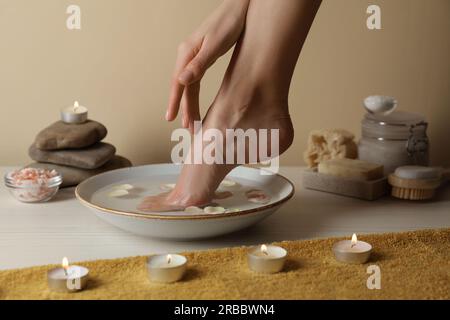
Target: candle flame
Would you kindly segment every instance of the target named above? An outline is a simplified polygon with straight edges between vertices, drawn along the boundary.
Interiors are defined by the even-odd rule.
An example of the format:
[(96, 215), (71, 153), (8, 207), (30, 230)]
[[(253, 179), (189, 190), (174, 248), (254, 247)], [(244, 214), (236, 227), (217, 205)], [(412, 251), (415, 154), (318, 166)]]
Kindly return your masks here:
[(73, 110), (76, 111), (79, 107), (79, 102), (77, 101), (74, 102)]
[(261, 252), (266, 255), (268, 254), (267, 250), (268, 250), (266, 245), (263, 244), (261, 247)]
[(64, 269), (64, 270), (68, 271), (67, 270), (69, 267), (69, 262), (67, 257), (64, 257), (62, 261), (62, 266)]
[(169, 265), (172, 261), (172, 257), (169, 253), (167, 256), (167, 262)]
[(355, 234), (353, 234), (351, 241), (351, 245), (352, 247), (356, 245), (357, 243), (357, 235)]

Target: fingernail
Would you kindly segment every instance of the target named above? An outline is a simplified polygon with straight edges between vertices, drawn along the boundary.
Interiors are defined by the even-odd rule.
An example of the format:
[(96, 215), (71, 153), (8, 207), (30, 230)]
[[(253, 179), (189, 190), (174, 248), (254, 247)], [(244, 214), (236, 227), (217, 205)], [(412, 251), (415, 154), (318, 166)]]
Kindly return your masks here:
[(169, 111), (167, 111), (165, 117), (166, 120), (169, 121)]
[(184, 70), (179, 76), (178, 80), (183, 84), (189, 84), (192, 80), (194, 76), (194, 74), (189, 70)]

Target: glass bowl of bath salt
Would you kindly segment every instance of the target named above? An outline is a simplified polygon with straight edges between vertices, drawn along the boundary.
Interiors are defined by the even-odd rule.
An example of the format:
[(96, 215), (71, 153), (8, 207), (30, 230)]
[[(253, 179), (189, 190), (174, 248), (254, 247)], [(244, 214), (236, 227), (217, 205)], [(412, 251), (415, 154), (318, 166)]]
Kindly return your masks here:
[(7, 173), (4, 178), (5, 184), (13, 197), (22, 202), (29, 203), (37, 203), (49, 201), (57, 193), (62, 182), (62, 175), (53, 170), (30, 168), (25, 168), (23, 169), (17, 170)]

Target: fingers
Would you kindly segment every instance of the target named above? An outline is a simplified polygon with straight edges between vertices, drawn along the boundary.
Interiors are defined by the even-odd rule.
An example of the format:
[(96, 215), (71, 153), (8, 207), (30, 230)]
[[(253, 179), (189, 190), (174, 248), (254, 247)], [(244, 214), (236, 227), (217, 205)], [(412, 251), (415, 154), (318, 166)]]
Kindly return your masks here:
[(194, 134), (194, 121), (199, 121), (200, 119), (199, 103), (200, 87), (200, 83), (199, 81), (187, 86), (186, 85), (184, 92), (182, 100), (182, 111), (183, 115), (182, 124), (184, 128), (189, 128), (190, 132)]
[(166, 120), (169, 121), (173, 121), (176, 117), (178, 113), (179, 109), (179, 107), (184, 88), (181, 84), (177, 81), (172, 80), (171, 88), (170, 92), (169, 103), (168, 108), (166, 114)]
[(200, 81), (207, 69), (214, 63), (215, 59), (212, 48), (207, 49), (203, 40), (195, 45), (191, 43), (183, 43), (179, 48), (175, 69), (172, 80), (170, 93), (169, 104), (165, 120), (172, 121), (177, 117), (181, 103), (183, 116), (181, 125), (185, 128), (189, 127), (192, 133), (195, 120), (200, 120), (199, 107), (199, 99)]
[(193, 47), (183, 43), (178, 50), (178, 54), (172, 79), (170, 92), (169, 103), (166, 115), (166, 120), (173, 121), (176, 117), (178, 113), (180, 105), (181, 100), (183, 95), (184, 87), (179, 81), (178, 78), (180, 74), (188, 63), (195, 57), (195, 52)]
[(206, 50), (207, 46), (203, 44), (200, 50), (187, 65), (183, 68), (182, 72), (178, 75), (178, 80), (182, 85), (186, 86), (196, 82), (200, 81), (203, 76), (208, 68), (213, 64), (215, 60), (214, 55), (212, 51), (207, 49)]

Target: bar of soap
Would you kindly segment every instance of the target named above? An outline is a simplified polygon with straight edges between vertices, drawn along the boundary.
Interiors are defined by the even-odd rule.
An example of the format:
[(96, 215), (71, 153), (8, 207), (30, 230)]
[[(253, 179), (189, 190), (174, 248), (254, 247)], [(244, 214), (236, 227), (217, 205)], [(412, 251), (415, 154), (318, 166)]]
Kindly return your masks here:
[(378, 199), (388, 193), (389, 188), (387, 179), (385, 178), (369, 181), (365, 181), (354, 179), (344, 179), (340, 177), (336, 177), (331, 175), (323, 174), (318, 173), (316, 169), (308, 169), (303, 170), (302, 179), (302, 185), (307, 189), (319, 191), (366, 200), (372, 201)]
[(340, 129), (332, 129), (330, 130), (316, 130), (311, 132), (308, 139), (307, 149), (304, 153), (304, 160), (310, 168), (316, 168), (321, 161), (332, 159), (350, 158), (353, 159), (357, 158), (357, 146), (354, 140), (354, 135), (346, 130)]
[(383, 178), (383, 166), (381, 165), (375, 164), (360, 160), (350, 159), (332, 159), (319, 163), (318, 172), (322, 174), (326, 174), (344, 178), (361, 180), (366, 181), (374, 180)]

